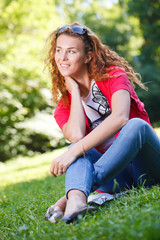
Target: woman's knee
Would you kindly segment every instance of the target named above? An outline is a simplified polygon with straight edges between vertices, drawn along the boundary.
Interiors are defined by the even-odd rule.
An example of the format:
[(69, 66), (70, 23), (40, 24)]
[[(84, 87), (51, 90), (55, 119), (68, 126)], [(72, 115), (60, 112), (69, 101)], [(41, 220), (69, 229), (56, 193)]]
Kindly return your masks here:
[(129, 120), (128, 123), (140, 126), (148, 125), (148, 123), (142, 119), (140, 118), (133, 118)]
[(134, 119), (130, 119), (126, 125), (127, 127), (131, 129), (131, 131), (134, 131), (134, 133), (137, 129), (138, 131), (142, 129), (150, 128), (150, 126), (147, 122), (142, 119), (138, 118), (132, 118)]
[(127, 124), (123, 127), (118, 137), (123, 137), (129, 141), (129, 140), (134, 141), (140, 141), (141, 145), (146, 141), (146, 137), (153, 131), (150, 125), (145, 121), (139, 118), (132, 118), (134, 119), (130, 119)]

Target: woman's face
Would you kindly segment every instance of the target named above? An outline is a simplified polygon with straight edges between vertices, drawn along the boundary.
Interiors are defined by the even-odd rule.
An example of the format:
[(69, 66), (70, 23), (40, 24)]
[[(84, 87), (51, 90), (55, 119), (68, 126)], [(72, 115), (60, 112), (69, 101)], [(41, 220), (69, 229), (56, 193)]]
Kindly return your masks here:
[(65, 34), (61, 34), (57, 39), (56, 50), (55, 57), (55, 61), (60, 72), (64, 77), (68, 77), (69, 76), (76, 79), (77, 78), (79, 78), (85, 74), (87, 70), (87, 67), (85, 62), (86, 58), (86, 55), (83, 41), (79, 38), (70, 36)]

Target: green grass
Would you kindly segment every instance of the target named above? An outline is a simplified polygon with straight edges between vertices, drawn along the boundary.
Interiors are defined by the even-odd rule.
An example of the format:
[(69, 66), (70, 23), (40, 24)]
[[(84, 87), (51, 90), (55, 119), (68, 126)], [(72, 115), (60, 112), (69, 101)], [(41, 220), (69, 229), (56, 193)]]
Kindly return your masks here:
[(160, 139), (160, 128), (155, 128), (155, 130), (157, 133)]
[(100, 207), (98, 212), (94, 213), (94, 215), (87, 215), (80, 220), (78, 224), (72, 224), (68, 225), (61, 222), (57, 224), (53, 224), (49, 222), (44, 221), (43, 217), (48, 207), (61, 197), (64, 195), (64, 176), (56, 178), (50, 177), (49, 170), (51, 160), (67, 149), (65, 148), (48, 153), (28, 158), (20, 158), (0, 164), (0, 240), (16, 240), (20, 239), (24, 240), (28, 239), (33, 240), (48, 240), (52, 239), (69, 240), (106, 240), (129, 240), (133, 239), (148, 240), (160, 240), (160, 190), (159, 186), (155, 186), (150, 189), (146, 189), (142, 187), (139, 189), (132, 189), (129, 194), (126, 195), (107, 203)]

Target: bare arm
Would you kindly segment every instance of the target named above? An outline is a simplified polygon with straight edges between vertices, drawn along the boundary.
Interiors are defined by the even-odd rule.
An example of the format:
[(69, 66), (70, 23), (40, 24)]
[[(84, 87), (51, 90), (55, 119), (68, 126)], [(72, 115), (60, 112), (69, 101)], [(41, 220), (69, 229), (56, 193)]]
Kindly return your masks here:
[(67, 89), (71, 94), (71, 106), (70, 115), (67, 123), (63, 125), (62, 131), (65, 138), (71, 142), (76, 142), (85, 136), (86, 127), (84, 110), (83, 109), (80, 96), (80, 92), (78, 84), (72, 79), (72, 78), (68, 77), (64, 80), (66, 80), (65, 84)]
[(112, 97), (112, 113), (98, 126), (86, 136), (82, 139), (80, 140), (81, 142), (82, 143), (78, 142), (59, 157), (53, 160), (50, 170), (51, 174), (56, 177), (56, 174), (60, 175), (62, 174), (57, 172), (60, 170), (64, 173), (69, 165), (76, 160), (78, 156), (82, 155), (83, 151), (81, 143), (83, 144), (85, 151), (87, 151), (94, 147), (95, 147), (111, 137), (116, 133), (128, 122), (130, 109), (130, 95), (128, 91), (124, 90), (120, 90), (116, 92), (115, 92)]
[[(87, 151), (94, 147), (95, 147), (100, 144), (114, 135), (127, 123), (129, 119), (130, 105), (130, 95), (128, 91), (124, 90), (120, 90), (116, 92), (115, 92), (112, 97), (112, 113), (98, 126), (91, 132), (81, 140), (82, 143), (84, 147), (85, 151)], [(82, 150), (78, 147), (78, 142), (76, 147), (76, 145), (75, 145), (73, 150), (78, 156), (82, 153)], [(81, 150), (81, 152), (79, 153), (80, 149)]]

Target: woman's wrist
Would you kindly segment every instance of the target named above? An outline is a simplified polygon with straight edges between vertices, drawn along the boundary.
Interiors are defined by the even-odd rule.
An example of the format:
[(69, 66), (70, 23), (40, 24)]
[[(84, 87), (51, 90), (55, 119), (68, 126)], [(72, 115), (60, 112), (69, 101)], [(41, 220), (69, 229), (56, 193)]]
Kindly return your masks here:
[(85, 151), (83, 143), (82, 143), (80, 139), (78, 142), (74, 144), (71, 148), (68, 149), (73, 155), (75, 158), (80, 157), (78, 156), (83, 155), (84, 158), (85, 154)]

